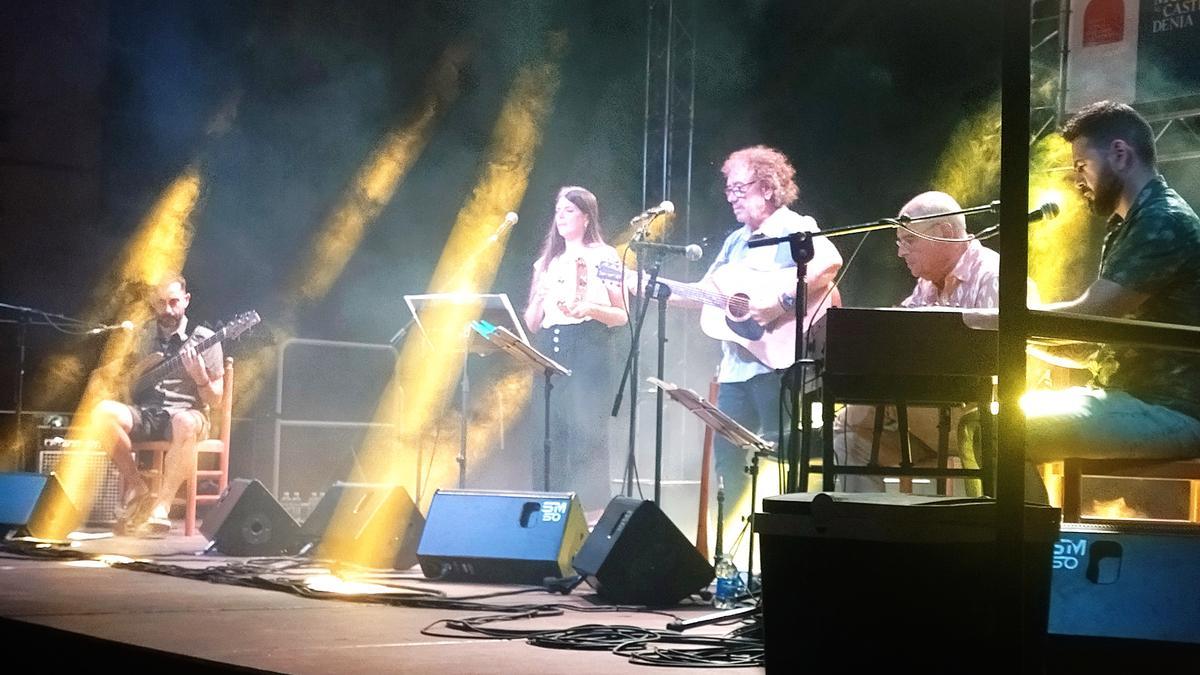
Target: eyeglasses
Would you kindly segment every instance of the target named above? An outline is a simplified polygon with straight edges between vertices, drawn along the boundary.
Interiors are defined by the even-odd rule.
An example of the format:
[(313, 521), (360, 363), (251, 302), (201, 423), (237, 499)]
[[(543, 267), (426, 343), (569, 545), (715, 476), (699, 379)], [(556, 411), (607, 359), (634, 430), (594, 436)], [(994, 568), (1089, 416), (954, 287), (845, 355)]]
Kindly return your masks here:
[(915, 243), (917, 243), (921, 238), (909, 233), (902, 233), (897, 236), (896, 244), (899, 249), (911, 249)]
[(728, 198), (740, 199), (744, 197), (750, 188), (756, 184), (755, 180), (747, 183), (732, 183), (727, 185), (724, 189), (724, 195)]

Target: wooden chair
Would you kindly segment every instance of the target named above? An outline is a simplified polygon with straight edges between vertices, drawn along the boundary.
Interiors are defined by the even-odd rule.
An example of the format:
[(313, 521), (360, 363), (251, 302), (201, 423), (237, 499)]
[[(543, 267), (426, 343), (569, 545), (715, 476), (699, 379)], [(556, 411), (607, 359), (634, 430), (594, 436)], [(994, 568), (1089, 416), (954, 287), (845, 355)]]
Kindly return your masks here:
[[(197, 504), (215, 503), (227, 487), (229, 471), (229, 453), (232, 419), (234, 378), (233, 359), (227, 357), (224, 362), (223, 393), (217, 414), (218, 433), (216, 437), (200, 441), (196, 445), (195, 457), (196, 461), (192, 473), (183, 484), (186, 492), (185, 535), (192, 536), (196, 531), (196, 520)], [(152, 452), (150, 470), (152, 477), (152, 489), (156, 492), (161, 491), (166, 451), (170, 449), (170, 443), (165, 441), (133, 443), (133, 453)], [(200, 494), (198, 490), (200, 482), (205, 479), (215, 479), (217, 483), (217, 492)], [(200, 468), (213, 465), (215, 459), (216, 468)]]
[(1132, 478), (1189, 480), (1189, 511), (1188, 518), (1191, 522), (1200, 523), (1200, 460), (1107, 459), (1103, 460), (1081, 459), (1067, 459), (1062, 462), (1061, 493), (1061, 505), (1064, 522), (1073, 523), (1082, 522), (1081, 485), (1083, 476), (1106, 476)]

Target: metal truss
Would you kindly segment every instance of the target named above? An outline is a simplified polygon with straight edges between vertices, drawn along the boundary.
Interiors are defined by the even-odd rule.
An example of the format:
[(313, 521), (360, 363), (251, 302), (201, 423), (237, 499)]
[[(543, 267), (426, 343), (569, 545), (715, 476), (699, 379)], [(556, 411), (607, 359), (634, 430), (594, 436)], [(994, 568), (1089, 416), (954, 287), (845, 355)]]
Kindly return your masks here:
[[(1054, 132), (1065, 121), (1066, 69), (1067, 64), (1070, 0), (1034, 0), (1032, 4), (1030, 42), (1031, 92), (1030, 140), (1031, 144)], [(1135, 102), (1134, 106), (1149, 121), (1154, 132), (1160, 163), (1200, 160), (1200, 96), (1187, 96), (1174, 100), (1150, 102)]]
[(683, 226), (683, 234), (690, 240), (689, 208), (691, 195), (695, 104), (695, 50), (696, 4), (694, 0), (646, 0), (647, 14), (642, 199), (644, 207), (668, 199), (676, 204), (676, 223)]

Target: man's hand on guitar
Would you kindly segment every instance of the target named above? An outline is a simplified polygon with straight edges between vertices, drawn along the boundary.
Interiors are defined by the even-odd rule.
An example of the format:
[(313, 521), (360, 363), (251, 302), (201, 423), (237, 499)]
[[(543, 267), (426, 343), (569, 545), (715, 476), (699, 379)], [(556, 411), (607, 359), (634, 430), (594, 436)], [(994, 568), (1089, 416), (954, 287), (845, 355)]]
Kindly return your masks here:
[(771, 323), (783, 315), (786, 310), (782, 305), (779, 298), (768, 297), (751, 298), (748, 310), (751, 318), (759, 324), (765, 326)]
[(194, 346), (189, 344), (183, 347), (180, 351), (180, 357), (185, 370), (197, 386), (203, 387), (208, 385), (210, 380), (205, 364), (201, 356), (196, 350)]

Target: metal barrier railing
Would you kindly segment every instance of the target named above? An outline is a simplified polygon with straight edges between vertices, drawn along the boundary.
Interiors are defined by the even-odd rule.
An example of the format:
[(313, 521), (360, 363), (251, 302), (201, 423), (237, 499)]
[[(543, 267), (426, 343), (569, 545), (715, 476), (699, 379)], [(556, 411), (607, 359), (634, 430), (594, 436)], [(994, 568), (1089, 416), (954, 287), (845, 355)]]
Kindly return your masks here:
[[(337, 429), (394, 429), (395, 425), (388, 423), (318, 419), (284, 418), (284, 404), (285, 360), (288, 349), (295, 346), (314, 346), (343, 350), (386, 351), (391, 353), (391, 359), (394, 366), (399, 354), (392, 345), (297, 338), (293, 338), (284, 342), (279, 350), (276, 371), (276, 392), (274, 414), (273, 454), (271, 476), (271, 489), (273, 494), (279, 495), (282, 440), (283, 428)], [(396, 406), (402, 405), (403, 392), (395, 385)], [(335, 478), (339, 480), (347, 477), (339, 476)]]

